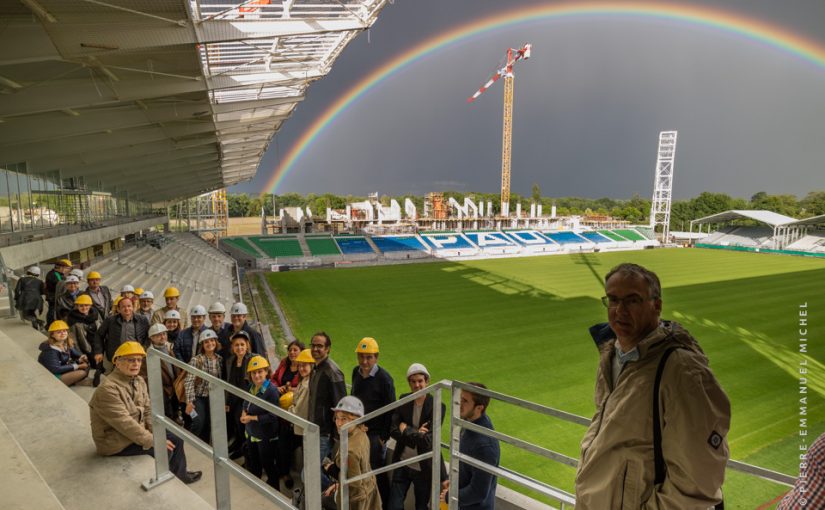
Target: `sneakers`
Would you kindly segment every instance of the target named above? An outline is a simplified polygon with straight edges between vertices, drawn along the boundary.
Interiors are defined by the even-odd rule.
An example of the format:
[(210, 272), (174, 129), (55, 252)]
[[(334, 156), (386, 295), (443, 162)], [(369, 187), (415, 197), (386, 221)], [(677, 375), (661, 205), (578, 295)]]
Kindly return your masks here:
[(188, 471), (185, 477), (181, 481), (186, 484), (191, 484), (196, 482), (200, 480), (202, 476), (202, 471)]

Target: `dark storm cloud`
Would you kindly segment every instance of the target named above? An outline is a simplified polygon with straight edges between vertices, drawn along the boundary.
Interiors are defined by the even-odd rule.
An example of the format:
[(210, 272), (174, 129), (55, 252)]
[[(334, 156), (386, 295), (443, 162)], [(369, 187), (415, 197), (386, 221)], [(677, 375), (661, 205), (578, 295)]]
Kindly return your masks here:
[[(731, 34), (686, 23), (604, 17), (528, 24), (487, 34), (441, 51), (407, 68), (379, 85), (335, 121), (302, 157), (278, 191), (415, 194), (447, 188), (496, 192), (500, 183), (501, 106), (501, 82), (471, 106), (463, 101), (491, 74), (507, 46), (534, 43), (534, 58), (517, 66), (513, 154), (513, 191), (529, 195), (531, 183), (539, 183), (545, 196), (569, 195), (627, 197), (637, 192), (645, 197), (651, 193), (657, 135), (660, 130), (679, 129), (674, 194), (684, 198), (708, 190), (746, 197), (758, 191), (800, 194), (825, 187), (823, 176), (825, 117), (825, 70), (787, 53)], [(435, 2), (415, 0), (388, 6), (370, 35), (370, 44), (363, 35), (336, 63), (333, 72), (310, 89), (310, 95), (286, 126), (266, 157), (255, 183), (238, 189), (258, 190), (290, 143), (343, 91), (390, 57), (440, 31), (489, 10), (501, 9), (500, 3), (459, 1)], [(785, 10), (773, 18), (806, 31), (825, 24), (819, 4), (795, 2), (794, 20)], [(777, 3), (726, 4), (754, 16), (768, 16)]]

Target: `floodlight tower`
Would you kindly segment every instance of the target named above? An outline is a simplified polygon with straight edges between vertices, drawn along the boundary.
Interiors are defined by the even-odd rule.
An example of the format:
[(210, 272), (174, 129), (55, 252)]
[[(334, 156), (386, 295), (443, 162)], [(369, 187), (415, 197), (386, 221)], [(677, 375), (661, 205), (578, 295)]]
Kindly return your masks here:
[(514, 84), (513, 66), (517, 61), (529, 59), (531, 51), (531, 44), (527, 43), (520, 49), (508, 48), (507, 53), (507, 58), (505, 66), (495, 72), (491, 78), (474, 94), (466, 101), (471, 103), (487, 90), (499, 78), (504, 77), (505, 81), (502, 142), (502, 163), (501, 186), (501, 216), (509, 216), (511, 147), (512, 137), (512, 123)]
[(668, 242), (672, 194), (673, 177), (677, 136), (677, 131), (664, 131), (659, 133), (659, 141), (654, 181), (654, 188), (650, 213), (650, 227), (655, 231), (657, 225), (662, 225), (661, 238), (663, 243)]

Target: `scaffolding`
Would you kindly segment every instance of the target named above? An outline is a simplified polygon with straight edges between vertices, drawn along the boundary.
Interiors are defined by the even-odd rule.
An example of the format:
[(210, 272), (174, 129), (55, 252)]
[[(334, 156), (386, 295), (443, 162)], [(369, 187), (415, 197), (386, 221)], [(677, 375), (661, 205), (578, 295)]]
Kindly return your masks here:
[(228, 206), (225, 188), (197, 196), (178, 203), (173, 207), (169, 217), (174, 219), (177, 231), (186, 231), (194, 233), (208, 240), (216, 240), (227, 235), (228, 223)]
[(654, 188), (651, 206), (649, 226), (656, 232), (656, 227), (661, 225), (661, 242), (666, 244), (669, 240), (669, 230), (672, 194), (673, 176), (677, 135), (677, 131), (664, 131), (659, 133), (659, 142), (654, 182)]

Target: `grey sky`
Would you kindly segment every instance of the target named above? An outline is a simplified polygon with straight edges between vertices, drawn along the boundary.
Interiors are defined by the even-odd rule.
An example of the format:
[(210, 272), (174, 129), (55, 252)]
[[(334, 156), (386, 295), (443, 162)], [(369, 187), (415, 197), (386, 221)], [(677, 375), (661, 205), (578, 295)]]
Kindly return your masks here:
[[(363, 195), (374, 190), (384, 194), (417, 193), (450, 189), (498, 192), (500, 179), (502, 85), (501, 81), (471, 106), (464, 102), (492, 73), (507, 47), (533, 43), (533, 58), (516, 67), (512, 185), (513, 192), (529, 194), (532, 183), (539, 183), (545, 196), (625, 197), (651, 194), (658, 131), (669, 129), (679, 130), (673, 195), (681, 199), (709, 190), (746, 198), (758, 191), (800, 194), (825, 187), (825, 69), (781, 50), (726, 32), (686, 23), (604, 16), (525, 24), (467, 39), (414, 64), (381, 83), (330, 125), (301, 158), (276, 192), (288, 191)], [(544, 4), (553, 2), (497, 2), (474, 0), (398, 0), (384, 9), (369, 37), (360, 36), (336, 63), (331, 74), (310, 88), (310, 93), (270, 147), (254, 182), (235, 187), (232, 191), (259, 191), (291, 144), (337, 97), (384, 61), (446, 29), (517, 4)], [(719, 6), (812, 36), (825, 27), (825, 1), (785, 2), (726, 1)]]

